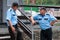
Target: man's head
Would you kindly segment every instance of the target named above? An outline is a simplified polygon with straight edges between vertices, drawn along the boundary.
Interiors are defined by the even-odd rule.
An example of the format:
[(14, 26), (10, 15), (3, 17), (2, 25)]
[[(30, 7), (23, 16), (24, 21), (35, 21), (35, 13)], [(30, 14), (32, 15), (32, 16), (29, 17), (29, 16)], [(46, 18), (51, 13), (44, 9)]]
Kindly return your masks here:
[(45, 15), (46, 11), (46, 8), (41, 8), (40, 10), (40, 14)]
[(13, 3), (12, 6), (12, 7), (15, 11), (18, 7), (18, 3)]

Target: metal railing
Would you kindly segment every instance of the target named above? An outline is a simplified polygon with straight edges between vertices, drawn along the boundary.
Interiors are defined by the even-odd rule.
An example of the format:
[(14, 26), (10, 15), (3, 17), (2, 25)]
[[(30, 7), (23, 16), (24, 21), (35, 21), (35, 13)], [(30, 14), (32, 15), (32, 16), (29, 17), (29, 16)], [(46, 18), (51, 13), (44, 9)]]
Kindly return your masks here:
[(23, 29), (23, 30), (31, 39), (32, 34), (31, 30), (28, 29), (26, 25), (22, 22), (21, 21), (18, 17), (18, 23), (21, 27), (19, 28)]
[[(20, 19), (18, 20), (20, 25), (22, 26), (24, 26), (24, 27), (27, 32), (27, 36), (29, 32), (29, 35), (32, 35), (29, 37), (33, 39), (31, 40), (35, 40), (34, 35), (34, 31), (33, 27), (31, 32), (29, 29), (30, 28), (27, 28), (25, 24), (22, 22), (21, 21)], [(51, 8), (60, 8), (60, 6), (42, 6), (30, 5), (19, 5), (19, 7), (40, 7)], [(26, 15), (24, 10), (23, 9), (19, 10), (21, 9), (18, 10), (30, 21), (29, 17)], [(21, 25), (21, 24), (22, 24), (23, 25)], [(32, 24), (31, 25), (32, 27)]]
[(60, 6), (56, 6), (46, 5), (19, 5), (19, 7), (40, 7), (51, 8), (60, 8)]
[[(33, 27), (30, 31), (29, 28), (27, 28), (25, 24), (22, 22), (21, 23), (21, 19), (20, 21), (18, 17), (18, 20), (21, 26), (23, 26), (22, 30), (23, 28), (26, 30), (25, 33), (33, 40), (34, 40), (34, 37), (33, 34), (34, 36), (33, 31)], [(31, 22), (28, 16), (26, 15), (25, 14), (24, 10), (20, 9), (18, 10)], [(30, 26), (32, 27), (32, 23)], [(23, 31), (24, 31), (25, 30), (23, 30)], [(31, 30), (32, 30), (32, 31), (31, 32)], [(26, 33), (26, 32), (27, 32), (28, 33)]]

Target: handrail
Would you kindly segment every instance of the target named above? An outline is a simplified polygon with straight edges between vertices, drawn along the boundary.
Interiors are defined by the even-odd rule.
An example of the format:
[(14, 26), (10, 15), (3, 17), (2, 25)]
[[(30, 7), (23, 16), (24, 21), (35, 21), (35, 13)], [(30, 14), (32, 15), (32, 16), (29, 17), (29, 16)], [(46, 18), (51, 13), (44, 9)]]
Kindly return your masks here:
[(18, 22), (21, 23), (22, 27), (23, 25), (27, 31), (29, 30), (30, 32), (31, 34), (31, 32), (24, 23), (18, 18)]
[(19, 28), (22, 28), (25, 33), (31, 38), (32, 38), (32, 34), (31, 30), (28, 29), (26, 25), (22, 22), (21, 21), (18, 17), (18, 22), (21, 27)]
[[(18, 9), (27, 19), (31, 22), (30, 18), (26, 15), (25, 14), (25, 13), (23, 9)], [(28, 37), (31, 37), (32, 39), (33, 40), (33, 31), (31, 28), (32, 32), (31, 30), (31, 35)], [(25, 27), (27, 28), (26, 25)], [(31, 26), (32, 28), (32, 25)], [(28, 28), (28, 30), (29, 30), (29, 29)]]
[(48, 5), (19, 5), (19, 7), (40, 7), (51, 8), (60, 8), (60, 6), (58, 6), (52, 5), (54, 6)]
[(26, 18), (30, 21), (29, 17), (25, 15), (25, 11), (22, 9), (18, 9)]

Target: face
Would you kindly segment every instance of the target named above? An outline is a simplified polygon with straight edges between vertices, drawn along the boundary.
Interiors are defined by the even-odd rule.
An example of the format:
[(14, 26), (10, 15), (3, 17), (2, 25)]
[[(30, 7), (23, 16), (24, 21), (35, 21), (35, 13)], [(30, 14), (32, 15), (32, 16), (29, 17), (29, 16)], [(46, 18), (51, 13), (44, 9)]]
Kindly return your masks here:
[(16, 6), (14, 6), (13, 9), (16, 10), (19, 8)]
[(46, 12), (46, 10), (40, 10), (40, 14), (44, 15)]

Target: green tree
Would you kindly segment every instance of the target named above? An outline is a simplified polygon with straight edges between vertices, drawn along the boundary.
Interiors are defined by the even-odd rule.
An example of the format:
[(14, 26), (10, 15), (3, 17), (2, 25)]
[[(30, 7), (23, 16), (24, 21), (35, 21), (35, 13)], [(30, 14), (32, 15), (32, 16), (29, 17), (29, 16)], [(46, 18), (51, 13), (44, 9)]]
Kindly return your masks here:
[(60, 0), (57, 0), (56, 3), (56, 5), (60, 5)]

